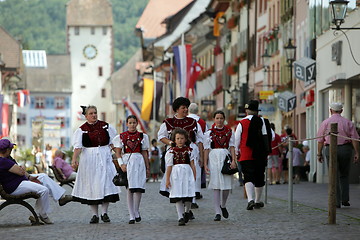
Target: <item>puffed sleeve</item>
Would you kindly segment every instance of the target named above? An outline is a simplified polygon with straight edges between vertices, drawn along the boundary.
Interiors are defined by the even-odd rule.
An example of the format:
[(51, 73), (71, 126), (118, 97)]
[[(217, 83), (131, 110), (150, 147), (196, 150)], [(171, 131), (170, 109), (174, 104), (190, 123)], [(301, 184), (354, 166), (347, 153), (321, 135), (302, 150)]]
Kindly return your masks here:
[(74, 144), (73, 142), (74, 149), (83, 148), (82, 142), (82, 138), (83, 132), (81, 129), (82, 128), (78, 128), (74, 133), (73, 138)]
[(232, 130), (231, 137), (229, 143), (229, 147), (235, 147), (235, 135), (233, 131)]
[(164, 124), (163, 122), (160, 126), (160, 128), (158, 132), (158, 141), (162, 141), (160, 140), (164, 138), (169, 138), (169, 136), (166, 126), (165, 122)]
[(166, 155), (165, 153), (165, 160), (167, 168), (169, 166), (173, 166), (173, 153), (170, 152), (170, 151), (167, 151)]
[(108, 144), (112, 144), (112, 141), (117, 134), (116, 129), (112, 126), (109, 124), (108, 130), (110, 138), (110, 143)]
[(143, 134), (143, 138), (141, 143), (142, 145), (142, 150), (148, 150), (149, 148), (149, 138), (147, 134)]
[(114, 146), (114, 147), (119, 148), (123, 148), (123, 143), (120, 138), (120, 134), (116, 135), (113, 139), (112, 142)]
[(190, 154), (190, 161), (195, 161), (193, 160), (197, 159), (197, 155), (198, 157), (197, 153), (198, 155), (197, 151), (192, 150)]
[(211, 141), (210, 135), (211, 131), (210, 130), (208, 131), (204, 134), (204, 142), (203, 140), (204, 149), (209, 149), (211, 148), (211, 144), (212, 140)]
[(196, 143), (200, 143), (199, 142), (203, 143), (204, 139), (203, 140), (204, 135), (201, 127), (199, 123), (197, 123), (197, 127), (196, 138)]

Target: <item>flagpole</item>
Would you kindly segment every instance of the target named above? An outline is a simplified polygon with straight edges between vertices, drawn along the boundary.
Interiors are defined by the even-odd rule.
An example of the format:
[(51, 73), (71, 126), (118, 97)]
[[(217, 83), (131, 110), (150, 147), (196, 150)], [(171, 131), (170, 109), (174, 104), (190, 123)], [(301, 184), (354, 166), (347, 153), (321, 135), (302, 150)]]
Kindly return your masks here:
[(155, 128), (156, 116), (156, 74), (155, 67), (153, 67), (153, 82), (154, 80), (153, 84), (154, 82), (153, 97), (153, 116), (154, 126)]

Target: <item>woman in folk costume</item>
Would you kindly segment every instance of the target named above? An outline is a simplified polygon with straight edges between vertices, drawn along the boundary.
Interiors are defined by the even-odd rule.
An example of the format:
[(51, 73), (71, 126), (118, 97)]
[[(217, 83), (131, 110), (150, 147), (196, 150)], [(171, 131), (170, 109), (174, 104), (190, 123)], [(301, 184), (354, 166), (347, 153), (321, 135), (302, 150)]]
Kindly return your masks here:
[[(203, 140), (203, 133), (199, 124), (195, 119), (188, 117), (188, 108), (190, 104), (189, 99), (183, 97), (179, 97), (174, 100), (172, 107), (175, 113), (174, 117), (165, 119), (160, 128), (158, 132), (158, 140), (167, 145), (171, 147), (171, 132), (177, 127), (182, 128), (187, 131), (189, 135), (189, 139), (191, 142), (190, 146), (193, 150), (193, 153), (196, 158), (195, 161), (195, 165), (199, 165), (202, 160), (203, 146), (202, 142)], [(169, 195), (168, 191), (165, 185), (165, 181), (162, 181), (160, 187), (160, 194), (167, 196)], [(201, 179), (198, 180), (201, 181)]]
[(146, 178), (150, 176), (149, 161), (148, 157), (149, 141), (148, 135), (137, 131), (138, 119), (133, 115), (127, 116), (126, 122), (128, 130), (118, 135), (113, 139), (117, 160), (123, 172), (127, 172), (128, 183), (127, 196), (128, 209), (130, 217), (129, 224), (133, 224), (141, 221), (139, 209), (142, 195), (145, 191)]
[[(112, 179), (116, 174), (116, 170), (112, 160), (111, 150), (112, 142), (111, 140), (116, 136), (116, 130), (106, 122), (98, 120), (97, 115), (97, 108), (94, 106), (90, 106), (86, 107), (82, 106), (85, 117), (87, 121), (75, 131), (73, 138), (74, 138), (74, 153), (72, 159), (73, 168), (78, 167), (77, 177), (75, 183), (72, 193), (73, 197), (73, 201), (77, 201), (81, 203), (90, 205), (93, 215), (90, 222), (92, 224), (99, 222), (98, 209), (98, 205), (102, 205), (102, 212), (101, 219), (105, 222), (111, 222), (107, 214), (109, 203), (119, 201), (119, 195), (120, 189), (113, 184)], [(80, 162), (77, 160), (80, 154)]]
[(168, 150), (165, 157), (167, 169), (166, 172), (166, 187), (170, 190), (169, 197), (171, 203), (176, 203), (176, 207), (178, 215), (178, 226), (184, 226), (188, 222), (191, 217), (190, 210), (192, 200), (195, 195), (195, 188), (196, 170), (194, 162), (195, 157), (192, 153), (192, 149), (188, 146), (189, 140), (187, 131), (180, 128), (175, 128), (172, 134), (172, 141), (175, 142), (172, 147)]
[(251, 100), (245, 106), (247, 116), (241, 120), (236, 129), (235, 134), (235, 146), (238, 151), (238, 161), (240, 162), (242, 171), (244, 175), (244, 179), (245, 187), (248, 199), (248, 204), (246, 208), (248, 210), (258, 209), (264, 207), (264, 204), (261, 200), (262, 191), (265, 184), (264, 177), (265, 179), (265, 169), (267, 162), (267, 157), (271, 150), (271, 142), (274, 137), (273, 131), (271, 130), (269, 120), (258, 116), (259, 108), (259, 102), (256, 100)]
[(229, 214), (226, 208), (227, 199), (232, 188), (232, 182), (233, 176), (222, 174), (221, 172), (225, 159), (230, 157), (232, 158), (231, 167), (236, 169), (235, 141), (235, 137), (231, 129), (224, 125), (225, 115), (223, 111), (216, 111), (213, 116), (215, 125), (208, 131), (204, 134), (204, 150), (205, 148), (204, 157), (204, 167), (207, 174), (210, 174), (209, 188), (214, 190), (214, 206), (216, 215), (213, 221), (220, 221), (221, 219), (220, 212), (224, 218), (228, 218)]

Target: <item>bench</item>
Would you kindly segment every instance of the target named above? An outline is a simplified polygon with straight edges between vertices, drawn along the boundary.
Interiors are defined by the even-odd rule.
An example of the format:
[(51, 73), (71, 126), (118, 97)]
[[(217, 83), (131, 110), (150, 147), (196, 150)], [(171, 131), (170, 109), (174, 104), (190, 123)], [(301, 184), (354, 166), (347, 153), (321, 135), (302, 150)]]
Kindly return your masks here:
[(14, 196), (9, 194), (5, 192), (2, 185), (0, 183), (0, 195), (5, 201), (0, 206), (0, 211), (7, 206), (14, 204), (18, 204), (23, 206), (30, 210), (34, 217), (35, 218), (30, 217), (29, 219), (33, 219), (35, 220), (31, 220), (32, 225), (40, 225), (39, 219), (34, 209), (30, 204), (23, 200), (27, 199), (32, 198), (38, 199), (40, 196), (39, 194), (32, 192)]
[(60, 186), (67, 185), (71, 187), (72, 189), (74, 186), (74, 180), (68, 180), (63, 178), (63, 176), (55, 166), (50, 166), (50, 170), (51, 168), (53, 172), (56, 179), (60, 184)]

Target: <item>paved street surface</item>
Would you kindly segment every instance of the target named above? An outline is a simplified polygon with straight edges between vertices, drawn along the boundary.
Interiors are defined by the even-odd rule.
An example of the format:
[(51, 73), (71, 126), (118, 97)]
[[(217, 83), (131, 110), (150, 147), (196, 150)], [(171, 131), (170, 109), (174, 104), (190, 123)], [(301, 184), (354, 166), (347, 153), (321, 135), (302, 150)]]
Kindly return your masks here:
[[(274, 185), (268, 186), (268, 194), (267, 203), (263, 209), (246, 210), (247, 201), (244, 199), (243, 188), (237, 185), (237, 181), (234, 181), (235, 187), (229, 197), (228, 208), (230, 215), (228, 219), (223, 219), (219, 222), (212, 221), (215, 216), (212, 205), (212, 190), (202, 189), (204, 198), (198, 201), (200, 209), (193, 209), (196, 219), (190, 222), (185, 226), (178, 226), (175, 205), (169, 203), (169, 200), (158, 194), (159, 183), (147, 182), (147, 189), (142, 199), (141, 208), (142, 221), (133, 225), (128, 224), (128, 215), (125, 190), (122, 188), (121, 201), (115, 204), (110, 204), (109, 213), (111, 223), (88, 224), (92, 215), (88, 206), (72, 202), (62, 207), (52, 202), (53, 212), (49, 215), (54, 225), (31, 226), (28, 220), (30, 213), (25, 207), (18, 205), (12, 205), (7, 207), (0, 212), (0, 240), (17, 239), (87, 239), (107, 239), (199, 239), (296, 239), (360, 239), (360, 184), (351, 185), (351, 206), (337, 209), (337, 225), (328, 225), (327, 198), (327, 184), (319, 184), (304, 182), (294, 185), (294, 202), (293, 213), (288, 212), (288, 185)], [(65, 185), (67, 193), (71, 193), (71, 189)], [(34, 200), (28, 201), (34, 206)]]

